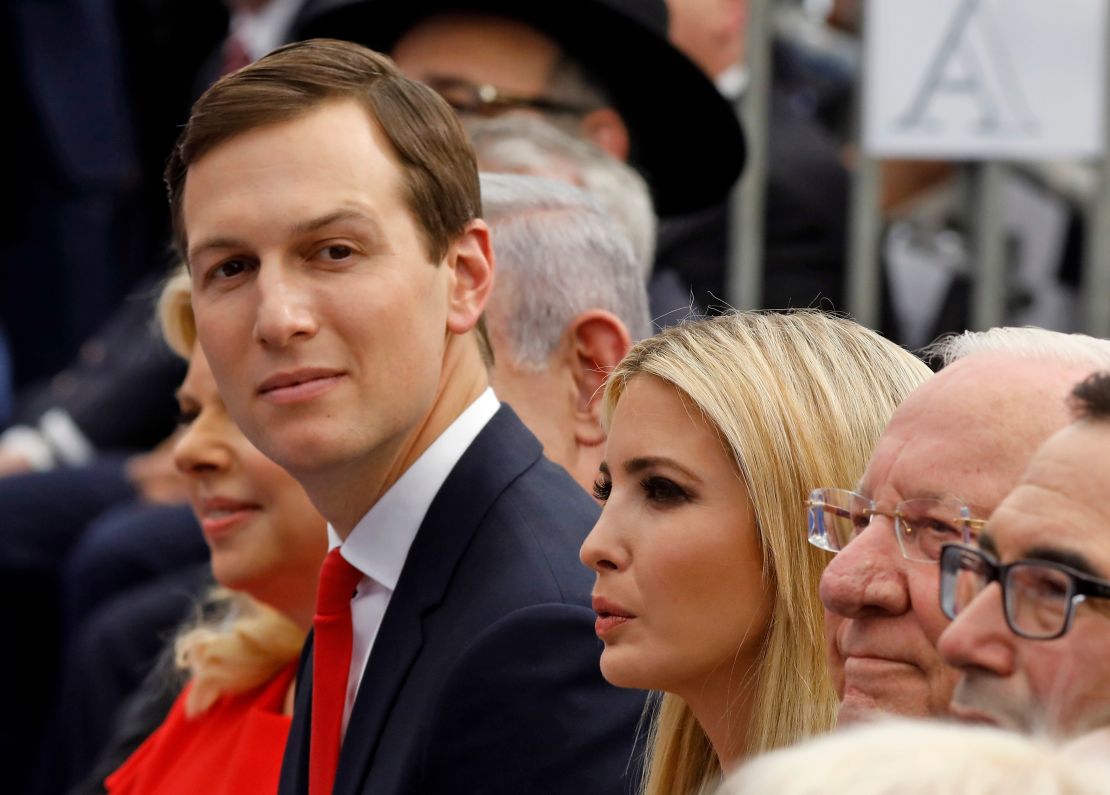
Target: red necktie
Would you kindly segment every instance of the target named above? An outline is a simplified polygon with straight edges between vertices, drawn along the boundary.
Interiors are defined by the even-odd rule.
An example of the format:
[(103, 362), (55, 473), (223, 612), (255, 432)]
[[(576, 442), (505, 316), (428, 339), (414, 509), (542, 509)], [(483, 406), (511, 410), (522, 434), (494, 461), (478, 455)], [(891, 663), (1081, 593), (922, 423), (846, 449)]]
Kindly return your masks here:
[(342, 724), (350, 667), (353, 637), (351, 611), (351, 598), (363, 574), (341, 556), (339, 547), (329, 552), (322, 566), (318, 588), (316, 614), (314, 618), (313, 683), (311, 713), (309, 795), (328, 795), (332, 793), (342, 739)]
[(250, 64), (252, 59), (244, 43), (238, 36), (231, 34), (224, 42), (222, 49), (221, 67), (220, 76), (226, 75)]

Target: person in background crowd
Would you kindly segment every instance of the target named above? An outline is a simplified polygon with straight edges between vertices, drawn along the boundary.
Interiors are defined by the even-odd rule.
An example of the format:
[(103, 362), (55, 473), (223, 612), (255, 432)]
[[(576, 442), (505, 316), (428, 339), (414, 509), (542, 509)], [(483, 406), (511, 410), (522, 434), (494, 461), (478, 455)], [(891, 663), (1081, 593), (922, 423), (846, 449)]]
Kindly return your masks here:
[(1076, 420), (1049, 438), (1035, 453), (1021, 481), (992, 514), (976, 549), (958, 546), (944, 549), (941, 566), (942, 607), (953, 621), (939, 638), (939, 650), (945, 661), (960, 673), (950, 709), (957, 718), (985, 722), (1016, 730), (1066, 737), (1110, 727), (1110, 506), (1107, 502), (1110, 486), (1110, 373), (1102, 372), (1088, 378), (1070, 393)]
[[(11, 606), (0, 618), (18, 636), (30, 619), (42, 643), (35, 660), (9, 659), (0, 668), (0, 677), (28, 685), (0, 699), (0, 760), (13, 787), (30, 795), (51, 795), (64, 789), (71, 771), (86, 769), (107, 729), (112, 709), (140, 680), (161, 646), (160, 633), (185, 616), (184, 581), (206, 568), (207, 549), (185, 500), (185, 488), (172, 463), (173, 393), (185, 373), (181, 360), (166, 348), (150, 320), (151, 308), (169, 268), (163, 171), (166, 155), (196, 96), (219, 75), (281, 43), (292, 25), (301, 0), (155, 0), (138, 3), (60, 2), (48, 4), (19, 0), (4, 7), (2, 31), (10, 34), (15, 115), (28, 121), (15, 132), (24, 156), (13, 162), (13, 180), (26, 195), (10, 204), (0, 252), (0, 312), (10, 324), (19, 382), (7, 428), (0, 424), (0, 512), (7, 516), (0, 539), (0, 601)], [(72, 717), (66, 680), (87, 623), (118, 608), (135, 611), (141, 588), (148, 615), (147, 632), (128, 636), (122, 665), (97, 670), (94, 705), (78, 719)], [(29, 619), (13, 606), (25, 598), (41, 606)], [(154, 580), (175, 581), (174, 587), (156, 588)]]
[(325, 522), (290, 475), (253, 447), (229, 418), (201, 348), (196, 344), (188, 274), (183, 269), (166, 284), (160, 309), (164, 332), (172, 347), (191, 364), (177, 396), (186, 427), (173, 452), (178, 466), (190, 482), (191, 501), (210, 548), (213, 575), (224, 587), (214, 591), (205, 610), (210, 616), (179, 634), (175, 642), (177, 662), (190, 679), (167, 718), (105, 783), (109, 793), (270, 793), (276, 788), (290, 720), (296, 663), (312, 617), (316, 580), (326, 547)]
[[(838, 141), (824, 128), (817, 117), (819, 87), (793, 47), (777, 40), (772, 49), (766, 140), (766, 177), (762, 223), (764, 271), (761, 307), (818, 306), (843, 308), (849, 198), (848, 172), (843, 165)], [(671, 42), (695, 61), (738, 112), (751, 75), (745, 61), (748, 0), (668, 0)], [(719, 304), (727, 297), (723, 264), (729, 255), (732, 207), (726, 201), (708, 211), (664, 222), (660, 232), (659, 267), (677, 269), (703, 305)]]
[(716, 795), (970, 795), (1010, 795), (1018, 792), (1028, 795), (1105, 795), (1110, 772), (1105, 756), (1075, 744), (1061, 747), (993, 728), (907, 720), (885, 720), (840, 731), (794, 747), (773, 752), (751, 762), (727, 779)]
[(499, 117), (466, 119), (464, 123), (475, 146), (480, 168), (484, 171), (530, 174), (566, 181), (589, 192), (619, 225), (632, 244), (636, 260), (643, 272), (648, 291), (649, 306), (666, 314), (653, 316), (654, 327), (661, 327), (695, 313), (695, 304), (688, 288), (673, 270), (653, 271), (657, 230), (657, 220), (647, 182), (630, 166), (609, 154), (589, 140), (571, 135), (540, 116), (528, 114), (507, 114)]
[(0, 325), (0, 427), (6, 425), (11, 410), (12, 400), (12, 376), (11, 357), (7, 338), (1, 322)]
[[(655, 208), (664, 219), (719, 206), (738, 177), (744, 163), (744, 141), (734, 110), (697, 66), (667, 40), (667, 10), (663, 0), (571, 0), (516, 3), (503, 0), (426, 0), (402, 4), (374, 0), (308, 1), (297, 36), (347, 38), (391, 55), (404, 73), (433, 87), (464, 117), (535, 113), (568, 133), (592, 142), (609, 154), (637, 168), (650, 185)], [(688, 260), (681, 245), (698, 241), (676, 241), (668, 267), (654, 269), (651, 289), (653, 317), (680, 320), (690, 306), (689, 283), (681, 269)], [(791, 265), (771, 271), (774, 283), (794, 283), (804, 274)], [(807, 305), (813, 297), (800, 285), (789, 289), (798, 305)], [(721, 257), (706, 265), (722, 275), (726, 264)], [(704, 304), (710, 297), (697, 293), (696, 299)]]
[(495, 362), (489, 374), (494, 391), (516, 410), (524, 423), (544, 445), (545, 456), (566, 468), (584, 489), (591, 489), (603, 452), (605, 435), (600, 416), (601, 392), (605, 379), (635, 341), (650, 334), (645, 282), (629, 243), (613, 220), (584, 192), (563, 183), (543, 178), (502, 174), (482, 174), (481, 183), (484, 218), (490, 225), (499, 275), (485, 310)]
[(329, 523), (330, 550), (321, 573), (317, 605), (279, 792), (622, 790), (643, 697), (607, 686), (597, 670), (588, 577), (573, 557), (598, 509), (565, 471), (543, 459), (540, 444), (488, 387), (488, 351), (480, 318), (492, 287), (493, 256), (481, 209), (478, 175), (472, 146), (451, 108), (434, 91), (401, 75), (390, 60), (349, 42), (315, 40), (286, 46), (218, 82), (198, 102), (167, 169), (177, 244), (190, 263), (198, 336), (231, 415), (252, 441), (299, 480)]
[(813, 485), (830, 479), (850, 482), (861, 472), (884, 425), (902, 398), (930, 376), (930, 370), (911, 354), (852, 321), (810, 310), (787, 313), (739, 313), (670, 327), (635, 346), (608, 379), (604, 400), (610, 431), (595, 495), (605, 503), (602, 516), (582, 547), (581, 560), (597, 574), (593, 592), (597, 634), (605, 643), (600, 669), (612, 684), (665, 692), (652, 719), (643, 791), (651, 794), (699, 792), (744, 758), (825, 731), (833, 725), (837, 701), (828, 676), (817, 587), (824, 559), (795, 530), (805, 517), (804, 497)]
[[(841, 703), (838, 719), (843, 725), (879, 713), (919, 716), (947, 716), (957, 672), (943, 662), (935, 646), (947, 623), (939, 608), (938, 573), (939, 540), (958, 540), (973, 529), (955, 520), (952, 509), (982, 523), (1016, 484), (1034, 451), (1048, 436), (1069, 422), (1064, 399), (1071, 386), (1094, 370), (1110, 366), (1110, 341), (1029, 328), (997, 328), (984, 332), (969, 332), (940, 342), (930, 350), (944, 368), (906, 400), (893, 415), (854, 493), (831, 488), (850, 504), (829, 501), (827, 523), (811, 525), (811, 530), (837, 528), (836, 517), (855, 516), (850, 534), (816, 533), (811, 541), (835, 552), (821, 579), (821, 598), (825, 605), (830, 666)], [(922, 499), (947, 506), (941, 522), (924, 525), (934, 540), (920, 555), (918, 526), (907, 520), (906, 501), (917, 505)]]
[(620, 226), (628, 238), (646, 284), (651, 279), (656, 233), (656, 220), (649, 190), (643, 178), (627, 164), (613, 157), (589, 140), (571, 135), (538, 116), (519, 114), (465, 120), (465, 127), (475, 147), (480, 170), (487, 172), (530, 174), (568, 182), (588, 192)]

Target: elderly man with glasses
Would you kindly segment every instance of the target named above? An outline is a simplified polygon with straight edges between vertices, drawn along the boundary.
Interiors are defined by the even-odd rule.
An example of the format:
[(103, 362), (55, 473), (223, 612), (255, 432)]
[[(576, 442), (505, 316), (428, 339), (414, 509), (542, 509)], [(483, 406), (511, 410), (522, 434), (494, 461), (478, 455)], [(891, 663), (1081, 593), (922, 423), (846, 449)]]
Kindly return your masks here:
[(1110, 367), (1110, 342), (1040, 330), (1002, 328), (948, 339), (930, 351), (945, 367), (909, 397), (896, 412), (877, 445), (855, 495), (825, 488), (811, 497), (810, 542), (835, 552), (822, 577), (821, 596), (825, 606), (831, 670), (841, 701), (840, 722), (847, 723), (877, 712), (917, 716), (946, 715), (958, 672), (943, 662), (935, 645), (948, 623), (939, 606), (937, 562), (944, 542), (972, 542), (987, 517), (1016, 484), (1038, 445), (1069, 421), (1064, 399), (1073, 385), (1094, 370)]
[(1035, 454), (1021, 482), (993, 513), (976, 547), (946, 544), (941, 556), (941, 608), (954, 622), (942, 633), (938, 647), (945, 661), (961, 673), (950, 708), (957, 718), (1068, 737), (1110, 725), (1110, 502), (1110, 371), (1086, 379), (1071, 394), (1078, 419), (1049, 438)]

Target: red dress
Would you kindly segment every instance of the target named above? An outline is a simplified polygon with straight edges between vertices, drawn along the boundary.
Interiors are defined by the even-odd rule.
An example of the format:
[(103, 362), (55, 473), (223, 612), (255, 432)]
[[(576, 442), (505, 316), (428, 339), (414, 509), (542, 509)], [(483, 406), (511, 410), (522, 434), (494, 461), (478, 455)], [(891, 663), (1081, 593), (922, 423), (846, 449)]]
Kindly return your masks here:
[(271, 794), (277, 791), (283, 753), (292, 719), (282, 713), (288, 689), (296, 670), (294, 662), (264, 685), (241, 694), (222, 697), (205, 712), (192, 719), (185, 717), (184, 704), (190, 685), (180, 695), (163, 723), (104, 783), (110, 795), (194, 795), (201, 792), (211, 795)]

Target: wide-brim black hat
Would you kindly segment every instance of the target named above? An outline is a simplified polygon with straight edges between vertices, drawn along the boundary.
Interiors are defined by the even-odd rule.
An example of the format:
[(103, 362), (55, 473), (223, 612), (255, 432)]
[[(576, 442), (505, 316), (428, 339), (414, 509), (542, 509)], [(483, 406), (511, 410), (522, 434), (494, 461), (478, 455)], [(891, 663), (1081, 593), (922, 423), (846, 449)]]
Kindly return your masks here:
[(306, 7), (294, 35), (297, 39), (328, 37), (353, 41), (388, 54), (401, 36), (418, 22), (438, 12), (471, 10), (494, 14), (529, 24), (552, 38), (602, 84), (629, 129), (632, 151), (630, 160), (650, 184), (657, 212), (664, 217), (706, 208), (723, 200), (743, 169), (745, 147), (743, 134), (733, 109), (706, 75), (667, 40), (667, 14), (663, 0), (320, 0)]

